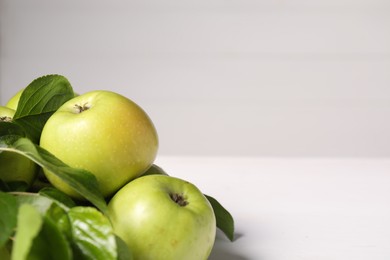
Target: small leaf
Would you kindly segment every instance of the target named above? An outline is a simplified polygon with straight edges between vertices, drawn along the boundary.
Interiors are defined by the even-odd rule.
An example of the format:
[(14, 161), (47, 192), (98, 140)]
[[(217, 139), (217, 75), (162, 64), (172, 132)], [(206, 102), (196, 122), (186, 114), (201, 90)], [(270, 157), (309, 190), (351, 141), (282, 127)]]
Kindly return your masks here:
[(14, 229), (16, 226), (17, 220), (18, 204), (16, 199), (11, 195), (7, 193), (1, 192), (0, 193), (0, 231), (1, 229), (0, 236), (0, 248), (2, 248), (8, 240), (9, 238), (13, 233)]
[(73, 90), (68, 80), (64, 77), (60, 75), (48, 75), (36, 79), (29, 84), (25, 89), (22, 94), (19, 101), (18, 106), (13, 119), (17, 124), (22, 126), (24, 129), (28, 129), (28, 134), (35, 143), (38, 143), (42, 129), (49, 117), (65, 102), (74, 97)]
[(18, 215), (17, 216), (17, 229), (13, 246), (12, 255), (12, 260), (25, 260), (29, 254), (34, 238), (38, 235), (43, 223), (43, 221), (41, 216), (37, 209), (35, 209), (32, 205), (24, 204), (20, 206)]
[(210, 196), (206, 195), (204, 196), (207, 198), (211, 205), (214, 211), (216, 218), (217, 227), (228, 237), (230, 241), (233, 241), (234, 237), (234, 220), (232, 216), (217, 200)]
[(74, 207), (69, 210), (68, 214), (72, 228), (73, 243), (75, 244), (79, 254), (84, 259), (108, 260), (113, 259), (117, 260), (117, 249), (115, 236), (111, 225), (107, 217), (106, 217), (100, 212), (94, 208), (90, 207)]
[(82, 196), (88, 200), (104, 213), (107, 213), (107, 205), (99, 189), (98, 183), (95, 176), (90, 173), (90, 172), (80, 169), (71, 168), (46, 150), (33, 143), (27, 138), (23, 138), (16, 136), (0, 136), (0, 150), (14, 152), (18, 153), (32, 160), (40, 166), (48, 170), (61, 179)]

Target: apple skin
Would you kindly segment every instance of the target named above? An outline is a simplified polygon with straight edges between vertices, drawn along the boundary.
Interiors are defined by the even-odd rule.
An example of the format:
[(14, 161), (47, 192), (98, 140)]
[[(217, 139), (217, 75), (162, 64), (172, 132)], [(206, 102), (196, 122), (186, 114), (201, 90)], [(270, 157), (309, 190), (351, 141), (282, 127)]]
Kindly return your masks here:
[[(8, 152), (4, 151), (0, 153), (0, 179), (5, 182), (25, 182), (29, 187), (33, 182), (37, 174), (38, 167), (34, 162), (27, 158), (19, 154), (12, 152)], [(11, 120), (15, 113), (15, 110), (8, 108), (9, 107), (0, 106), (0, 121), (4, 120), (5, 121)]]
[[(8, 120), (12, 120), (13, 117), (15, 113), (15, 110), (8, 107), (0, 106), (0, 117), (4, 119), (5, 121)], [(4, 118), (7, 117), (7, 119)]]
[[(80, 95), (66, 102), (48, 119), (41, 133), (40, 146), (49, 151), (65, 163), (72, 167), (86, 169), (96, 176), (102, 193), (104, 197), (110, 196), (129, 181), (139, 176), (151, 166), (156, 156), (158, 148), (158, 138), (156, 130), (151, 120), (142, 108), (124, 96), (110, 91), (97, 90)], [(52, 185), (74, 198), (82, 199), (80, 195), (52, 173), (44, 169), (46, 176)]]
[(5, 106), (12, 109), (16, 111), (20, 98), (24, 90), (25, 89), (23, 89), (19, 90), (14, 96), (12, 96), (6, 104)]
[[(168, 259), (173, 260), (204, 260), (208, 258), (214, 244), (216, 232), (216, 222), (213, 210), (209, 202), (198, 188), (192, 184), (179, 178), (158, 174), (139, 177), (126, 185), (115, 194), (108, 204), (108, 215), (111, 221), (115, 233), (126, 242), (133, 254), (135, 259), (150, 260)], [(188, 204), (181, 206), (172, 199), (172, 194), (180, 195)]]

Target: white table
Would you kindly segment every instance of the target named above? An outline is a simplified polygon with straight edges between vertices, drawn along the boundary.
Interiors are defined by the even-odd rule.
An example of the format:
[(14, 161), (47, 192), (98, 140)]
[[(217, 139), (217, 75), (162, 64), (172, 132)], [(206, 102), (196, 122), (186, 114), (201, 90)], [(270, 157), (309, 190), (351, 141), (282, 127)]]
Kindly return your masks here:
[(236, 237), (232, 244), (221, 233), (217, 234), (216, 242), (209, 260), (310, 260), (390, 260), (390, 158), (382, 159), (347, 158), (343, 159), (311, 158), (265, 158), (191, 157), (159, 156), (155, 162), (171, 175), (188, 180), (200, 188), (203, 192), (216, 198), (231, 212), (235, 219)]

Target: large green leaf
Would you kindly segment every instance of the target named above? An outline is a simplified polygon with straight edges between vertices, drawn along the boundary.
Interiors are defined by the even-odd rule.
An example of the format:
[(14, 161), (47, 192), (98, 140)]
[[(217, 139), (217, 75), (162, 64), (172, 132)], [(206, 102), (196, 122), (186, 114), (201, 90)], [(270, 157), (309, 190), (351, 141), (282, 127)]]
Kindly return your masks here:
[(78, 259), (111, 260), (117, 260), (117, 249), (115, 236), (111, 225), (108, 218), (94, 208), (90, 207), (74, 207), (69, 210), (68, 214), (72, 228), (73, 242), (78, 252)]
[(1, 192), (0, 193), (0, 248), (2, 248), (12, 234), (16, 225), (17, 221), (18, 204), (16, 199), (11, 195), (7, 193)]
[(234, 221), (232, 215), (214, 198), (210, 196), (206, 195), (205, 195), (208, 200), (213, 208), (214, 212), (216, 218), (217, 226), (230, 240), (231, 241), (233, 241), (234, 237)]
[(27, 86), (23, 92), (20, 98), (16, 112), (14, 116), (14, 122), (26, 129), (30, 138), (36, 143), (38, 143), (42, 129), (49, 117), (65, 102), (74, 97), (74, 93), (70, 83), (66, 78), (60, 75), (48, 75), (36, 79)]
[(71, 168), (46, 150), (35, 144), (31, 140), (17, 136), (0, 136), (0, 150), (18, 153), (27, 157), (42, 167), (48, 170), (61, 179), (82, 196), (88, 200), (104, 213), (107, 213), (107, 205), (99, 189), (98, 183), (95, 176), (90, 173), (90, 172), (80, 169)]

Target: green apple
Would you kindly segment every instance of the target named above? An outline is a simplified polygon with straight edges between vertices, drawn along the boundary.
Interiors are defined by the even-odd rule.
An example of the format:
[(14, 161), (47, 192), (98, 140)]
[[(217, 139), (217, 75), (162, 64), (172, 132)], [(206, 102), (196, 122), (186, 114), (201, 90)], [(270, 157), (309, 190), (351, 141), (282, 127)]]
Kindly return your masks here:
[[(128, 182), (139, 176), (151, 166), (155, 158), (158, 147), (158, 139), (156, 130), (151, 120), (142, 108), (132, 101), (122, 95), (109, 91), (97, 90), (80, 95), (65, 103), (48, 119), (41, 133), (40, 145), (70, 166), (87, 170), (96, 176), (102, 193), (106, 197), (111, 195)], [(44, 172), (49, 181), (57, 188), (72, 197), (81, 199), (80, 195), (60, 179), (46, 169)]]
[(0, 106), (0, 117), (1, 121), (5, 122), (9, 122), (13, 120), (12, 119), (15, 113), (15, 110), (8, 107)]
[(192, 184), (179, 178), (158, 174), (140, 177), (128, 183), (115, 194), (108, 204), (108, 215), (111, 221), (115, 233), (126, 242), (133, 254), (135, 259), (150, 260), (203, 260), (207, 259), (214, 244), (216, 232), (216, 222), (214, 212), (209, 202), (198, 188)]
[(5, 106), (14, 110), (16, 110), (21, 96), (24, 90), (25, 89), (22, 89), (18, 91), (14, 96), (10, 98), (8, 102), (7, 102)]
[[(5, 182), (25, 182), (29, 187), (35, 179), (37, 172), (37, 166), (34, 162), (27, 158), (21, 155), (16, 153), (4, 151), (0, 153), (0, 179)], [(0, 106), (0, 121), (7, 122), (11, 121), (16, 111), (7, 107)]]

